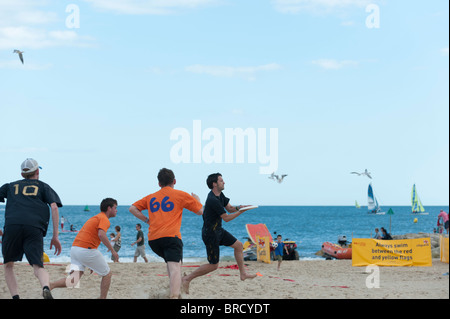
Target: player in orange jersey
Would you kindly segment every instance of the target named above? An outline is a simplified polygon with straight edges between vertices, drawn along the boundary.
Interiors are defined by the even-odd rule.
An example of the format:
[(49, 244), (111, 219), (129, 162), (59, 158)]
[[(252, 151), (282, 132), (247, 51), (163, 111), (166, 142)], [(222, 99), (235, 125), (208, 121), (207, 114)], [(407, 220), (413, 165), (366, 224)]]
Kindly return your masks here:
[[(203, 215), (203, 207), (198, 196), (192, 193), (191, 195), (185, 192), (174, 189), (176, 181), (173, 171), (165, 168), (159, 171), (158, 176), (159, 186), (162, 188), (157, 192), (149, 195), (134, 203), (129, 210), (133, 215), (144, 222), (149, 224), (148, 239), (151, 249), (159, 256), (164, 259), (167, 265), (170, 281), (170, 298), (176, 299), (180, 297), (181, 283), (181, 266), (183, 255), (183, 245), (180, 230), (181, 226), (183, 209), (185, 208), (199, 215)], [(141, 212), (145, 210), (148, 210), (148, 218)]]
[(100, 299), (106, 299), (110, 286), (112, 274), (106, 260), (98, 249), (101, 242), (110, 250), (114, 260), (118, 262), (118, 254), (113, 248), (107, 236), (107, 232), (110, 226), (109, 219), (116, 216), (117, 212), (117, 200), (110, 198), (106, 198), (101, 203), (100, 208), (101, 212), (88, 220), (77, 235), (72, 245), (71, 254), (70, 276), (50, 284), (50, 289), (68, 287), (75, 287), (84, 273), (86, 266), (102, 277)]

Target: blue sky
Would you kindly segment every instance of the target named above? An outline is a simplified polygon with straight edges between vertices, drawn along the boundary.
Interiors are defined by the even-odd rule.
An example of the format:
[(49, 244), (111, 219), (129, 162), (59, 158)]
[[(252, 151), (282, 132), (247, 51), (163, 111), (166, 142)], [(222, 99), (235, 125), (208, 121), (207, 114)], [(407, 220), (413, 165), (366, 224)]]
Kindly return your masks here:
[[(35, 158), (43, 168), (41, 178), (57, 191), (65, 204), (97, 204), (105, 197), (116, 197), (120, 204), (127, 205), (158, 189), (156, 175), (161, 167), (173, 168), (177, 178), (177, 188), (197, 193), (203, 201), (208, 193), (205, 182), (208, 174), (219, 171), (224, 175), (227, 196), (236, 204), (277, 205), (352, 205), (355, 200), (365, 206), (369, 179), (349, 174), (367, 168), (373, 175), (372, 182), (381, 205), (409, 205), (412, 184), (416, 183), (423, 205), (449, 205), (449, 43), (449, 10), (447, 1), (287, 0), (109, 0), (36, 0), (0, 0), (0, 128), (0, 184), (20, 178), (20, 164), (27, 157)], [(227, 163), (174, 163), (169, 154), (177, 141), (169, 139), (172, 131), (181, 128), (189, 132), (193, 146), (194, 121), (201, 121), (202, 131), (212, 128), (221, 133), (223, 146), (226, 128), (278, 130), (277, 173), (289, 175), (281, 185), (259, 173), (261, 162)], [(365, 12), (369, 4), (379, 8), (379, 28), (368, 28), (366, 21), (373, 11)], [(79, 9), (79, 26), (71, 25), (75, 12), (67, 7)], [(13, 49), (24, 50), (25, 64), (21, 64)], [(201, 141), (202, 150), (209, 141)]]

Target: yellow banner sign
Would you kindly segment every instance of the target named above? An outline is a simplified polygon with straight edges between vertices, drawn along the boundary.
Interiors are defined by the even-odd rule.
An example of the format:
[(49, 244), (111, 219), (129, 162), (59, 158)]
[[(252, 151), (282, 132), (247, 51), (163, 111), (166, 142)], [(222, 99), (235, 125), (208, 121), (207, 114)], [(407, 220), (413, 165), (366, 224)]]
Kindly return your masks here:
[(270, 255), (270, 238), (268, 237), (262, 237), (256, 236), (257, 252), (257, 260), (260, 261), (271, 264)]
[(440, 260), (445, 263), (449, 263), (449, 237), (445, 237), (441, 235), (440, 238)]
[(369, 265), (388, 266), (432, 266), (431, 242), (430, 238), (395, 240), (355, 239), (352, 240), (352, 266), (365, 266)]

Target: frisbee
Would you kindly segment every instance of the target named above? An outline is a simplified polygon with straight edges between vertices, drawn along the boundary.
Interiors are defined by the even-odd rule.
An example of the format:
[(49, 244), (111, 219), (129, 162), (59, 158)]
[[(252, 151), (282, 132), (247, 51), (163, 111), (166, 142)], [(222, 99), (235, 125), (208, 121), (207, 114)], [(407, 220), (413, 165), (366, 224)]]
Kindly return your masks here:
[(250, 210), (257, 208), (259, 207), (255, 205), (251, 205), (253, 206), (243, 207), (240, 209), (238, 210), (242, 212)]

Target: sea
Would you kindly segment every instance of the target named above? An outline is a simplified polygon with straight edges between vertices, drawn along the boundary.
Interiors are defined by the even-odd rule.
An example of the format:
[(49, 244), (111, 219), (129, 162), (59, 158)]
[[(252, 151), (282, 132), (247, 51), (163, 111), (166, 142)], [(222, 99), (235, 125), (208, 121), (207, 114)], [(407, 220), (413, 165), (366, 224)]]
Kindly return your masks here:
[[(374, 229), (384, 227), (393, 235), (424, 232), (432, 234), (437, 227), (437, 216), (442, 208), (448, 213), (449, 206), (425, 206), (428, 215), (412, 215), (410, 206), (401, 206), (383, 207), (382, 211), (386, 212), (391, 208), (394, 215), (375, 215), (367, 213), (367, 207), (363, 206), (359, 209), (354, 206), (260, 206), (259, 208), (245, 212), (235, 219), (227, 223), (223, 222), (224, 228), (244, 243), (248, 237), (245, 224), (265, 224), (274, 237), (279, 234), (286, 240), (291, 240), (296, 242), (300, 260), (314, 260), (323, 258), (316, 255), (317, 251), (321, 250), (322, 243), (327, 241), (337, 243), (338, 236), (346, 236), (349, 243), (354, 238), (369, 238), (375, 235)], [(189, 211), (184, 211), (181, 230), (184, 247), (184, 262), (206, 262), (206, 250), (201, 238), (202, 218)], [(119, 252), (120, 262), (133, 262), (135, 247), (130, 245), (136, 240), (136, 224), (141, 222), (146, 239), (147, 233), (146, 225), (129, 213), (129, 206), (119, 206), (117, 216), (110, 219), (111, 225), (107, 235), (113, 232), (116, 225), (121, 226), (122, 246)], [(88, 212), (84, 211), (85, 205), (74, 205), (61, 207), (58, 214), (66, 219), (65, 228), (72, 224), (78, 231), (89, 218), (99, 213), (99, 207), (90, 206)], [(54, 255), (54, 249), (50, 251), (50, 241), (52, 237), (52, 226), (50, 225), (44, 243), (44, 248), (52, 263), (70, 263), (70, 248), (77, 233), (59, 232), (59, 238), (62, 245), (62, 253), (58, 256)], [(221, 247), (221, 261), (234, 261), (233, 248)], [(146, 243), (146, 252), (149, 262), (163, 262), (163, 260), (154, 254)], [(102, 243), (99, 248), (107, 261), (111, 263), (111, 255)], [(3, 229), (5, 205), (0, 207), (0, 226)], [(140, 256), (137, 262), (145, 262)], [(0, 262), (4, 261), (0, 253)]]

